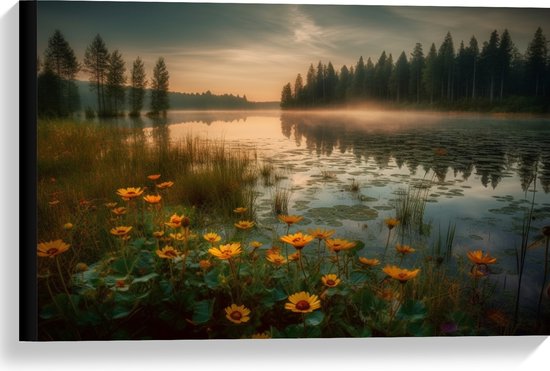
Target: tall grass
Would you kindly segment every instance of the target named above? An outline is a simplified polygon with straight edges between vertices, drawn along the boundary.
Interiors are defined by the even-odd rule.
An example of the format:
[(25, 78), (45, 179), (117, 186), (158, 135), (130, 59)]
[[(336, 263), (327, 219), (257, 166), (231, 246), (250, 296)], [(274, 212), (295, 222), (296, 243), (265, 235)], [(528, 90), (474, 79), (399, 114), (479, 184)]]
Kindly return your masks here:
[[(105, 217), (104, 203), (122, 201), (115, 193), (116, 189), (127, 187), (146, 187), (148, 192), (156, 192), (155, 183), (145, 177), (151, 174), (162, 174), (157, 182), (172, 181), (178, 186), (164, 196), (163, 202), (167, 205), (183, 205), (200, 210), (207, 209), (211, 215), (229, 216), (233, 209), (240, 206), (252, 208), (251, 188), (256, 179), (254, 152), (230, 147), (227, 143), (188, 136), (177, 142), (171, 142), (168, 129), (165, 125), (154, 127), (148, 137), (143, 130), (96, 123), (52, 120), (38, 122), (38, 155), (37, 159), (38, 177), (38, 238), (43, 240), (54, 238), (65, 223), (70, 222), (75, 224), (84, 213), (92, 215), (92, 219)], [(86, 215), (87, 232), (93, 229), (93, 222)]]
[(403, 230), (407, 229), (412, 232), (418, 232), (423, 233), (424, 221), (424, 216), (429, 190), (431, 188), (423, 183), (418, 185), (411, 185), (406, 189), (400, 189), (396, 191), (397, 196), (396, 205), (396, 218), (399, 220)]

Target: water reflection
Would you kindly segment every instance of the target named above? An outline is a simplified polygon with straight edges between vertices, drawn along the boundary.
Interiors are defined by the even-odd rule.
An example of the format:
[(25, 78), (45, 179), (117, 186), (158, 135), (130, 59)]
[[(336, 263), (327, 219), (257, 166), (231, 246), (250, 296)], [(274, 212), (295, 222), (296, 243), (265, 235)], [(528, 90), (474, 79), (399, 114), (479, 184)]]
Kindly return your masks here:
[(406, 167), (414, 175), (421, 166), (423, 171), (433, 170), (440, 182), (444, 182), (449, 170), (466, 180), (473, 174), (480, 176), (481, 183), (486, 187), (496, 188), (500, 181), (514, 172), (519, 176), (523, 191), (528, 190), (537, 175), (545, 193), (550, 192), (550, 124), (543, 120), (497, 120), (490, 118), (447, 117), (443, 120), (430, 119), (420, 123), (394, 123), (389, 125), (381, 119), (376, 126), (371, 121), (355, 116), (283, 113), (281, 117), (281, 131), (284, 136), (295, 141), (297, 146), (305, 145), (310, 152), (315, 154), (329, 156), (335, 151), (352, 153), (359, 159), (373, 159), (379, 168), (385, 169), (393, 158), (399, 168)]

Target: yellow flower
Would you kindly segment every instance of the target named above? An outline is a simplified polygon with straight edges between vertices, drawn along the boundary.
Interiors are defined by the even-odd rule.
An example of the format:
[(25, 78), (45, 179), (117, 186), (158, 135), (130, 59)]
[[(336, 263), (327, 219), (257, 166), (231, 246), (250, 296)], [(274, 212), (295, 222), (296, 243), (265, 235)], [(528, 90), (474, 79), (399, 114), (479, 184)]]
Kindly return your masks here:
[(208, 252), (219, 259), (224, 260), (229, 259), (238, 255), (242, 252), (240, 243), (232, 243), (230, 244), (221, 245), (217, 248), (209, 248)]
[(309, 313), (321, 307), (320, 301), (317, 295), (311, 295), (308, 293), (303, 291), (290, 295), (288, 298), (289, 302), (285, 303), (285, 309), (290, 310), (296, 313)]
[(212, 263), (208, 260), (204, 259), (199, 261), (199, 267), (204, 270), (206, 270), (212, 267)]
[(328, 287), (334, 287), (338, 286), (341, 282), (341, 281), (337, 276), (336, 274), (326, 274), (328, 275), (324, 275), (321, 279), (324, 285)]
[(291, 245), (298, 250), (302, 249), (303, 248), (314, 239), (313, 238), (312, 236), (307, 234), (302, 234), (301, 232), (297, 232), (299, 233), (291, 234), (280, 237), (280, 240), (287, 243)]
[(480, 278), (488, 276), (489, 272), (488, 269), (486, 269), (480, 268), (484, 266), (482, 264), (481, 267), (478, 265), (474, 265), (471, 270), (470, 272), (470, 276), (471, 276), (474, 278)]
[(174, 247), (170, 246), (165, 246), (165, 247), (159, 250), (157, 248), (156, 253), (160, 258), (165, 259), (173, 259), (177, 258), (180, 254)]
[(266, 255), (266, 259), (272, 263), (278, 266), (279, 266), (286, 263), (287, 261), (285, 257), (279, 254), (275, 253), (270, 253)]
[(383, 270), (383, 272), (387, 274), (389, 276), (401, 282), (401, 283), (405, 283), (407, 281), (416, 277), (420, 271), (420, 269), (410, 270), (400, 268), (396, 266), (391, 266), (387, 265)]
[(232, 211), (234, 211), (234, 213), (240, 214), (244, 214), (247, 210), (247, 208), (243, 207), (238, 207)]
[(293, 224), (297, 223), (303, 220), (303, 218), (302, 216), (292, 215), (278, 215), (278, 218), (281, 222), (285, 223), (289, 226)]
[(168, 182), (164, 182), (157, 184), (156, 185), (157, 188), (162, 190), (163, 189), (169, 188), (172, 187), (174, 183), (171, 181), (166, 181)]
[(119, 208), (115, 208), (111, 209), (111, 212), (118, 216), (126, 214), (127, 210), (125, 207), (117, 207)]
[(153, 180), (157, 180), (159, 179), (161, 175), (159, 174), (151, 174), (153, 175), (149, 175), (146, 177), (150, 180), (155, 181)]
[(110, 233), (114, 235), (119, 237), (123, 237), (127, 235), (132, 229), (132, 227), (130, 226), (117, 226), (119, 227), (112, 228), (110, 231)]
[(384, 220), (385, 223), (390, 230), (397, 226), (399, 224), (399, 220), (398, 220), (394, 218), (388, 218)]
[(396, 246), (396, 251), (404, 255), (407, 254), (414, 252), (415, 252), (415, 249), (408, 245), (404, 245), (398, 244)]
[(73, 225), (72, 223), (68, 222), (69, 223), (65, 223), (63, 227), (66, 230), (72, 230), (74, 226)]
[(279, 254), (281, 250), (282, 249), (278, 246), (272, 246), (271, 248), (266, 250), (266, 255), (273, 254)]
[(140, 196), (144, 191), (142, 188), (138, 187), (130, 187), (128, 188), (121, 188), (117, 190), (117, 194), (123, 198), (128, 199), (132, 199)]
[(250, 320), (250, 310), (243, 305), (237, 306), (236, 304), (232, 304), (231, 306), (225, 308), (226, 316), (227, 319), (232, 322), (237, 324), (244, 323)]
[(115, 206), (116, 208), (117, 202), (111, 202), (109, 203), (105, 203), (105, 206), (110, 209), (114, 208)]
[(144, 196), (143, 198), (147, 203), (152, 204), (156, 204), (160, 203), (160, 202), (162, 198), (160, 195), (146, 195), (148, 196)]
[(251, 336), (252, 339), (269, 339), (271, 338), (271, 334), (267, 331), (266, 332), (260, 333), (256, 333)]
[(241, 220), (234, 224), (235, 227), (239, 229), (246, 230), (251, 228), (256, 224), (252, 221), (244, 220)]
[(485, 256), (481, 250), (475, 250), (477, 251), (473, 251), (467, 252), (467, 257), (475, 264), (492, 264), (496, 263), (497, 258), (491, 257), (488, 252)]
[(39, 243), (37, 246), (37, 255), (41, 257), (48, 257), (52, 258), (68, 250), (71, 245), (67, 244), (60, 239), (51, 241)]
[(154, 230), (153, 235), (155, 238), (160, 238), (164, 235), (164, 231), (155, 231)]
[(262, 246), (264, 244), (261, 242), (257, 241), (253, 241), (249, 243), (250, 248), (251, 247), (255, 250)]
[(48, 202), (49, 204), (49, 205), (53, 206), (58, 204), (61, 202), (58, 200), (53, 200)]
[(355, 247), (357, 243), (343, 239), (326, 239), (325, 242), (327, 246), (331, 251), (338, 252), (344, 250), (348, 250)]
[(181, 241), (185, 241), (189, 239), (189, 234), (188, 232), (186, 233), (170, 233), (169, 236), (172, 240)]
[(308, 229), (308, 233), (318, 240), (325, 240), (331, 237), (335, 232), (335, 230), (329, 230), (318, 228), (314, 230), (312, 229)]
[(380, 264), (380, 261), (377, 259), (371, 259), (364, 257), (359, 257), (359, 261), (363, 264), (370, 267), (375, 266)]
[(221, 241), (221, 236), (220, 236), (216, 233), (207, 233), (203, 235), (203, 237), (204, 239), (212, 244)]

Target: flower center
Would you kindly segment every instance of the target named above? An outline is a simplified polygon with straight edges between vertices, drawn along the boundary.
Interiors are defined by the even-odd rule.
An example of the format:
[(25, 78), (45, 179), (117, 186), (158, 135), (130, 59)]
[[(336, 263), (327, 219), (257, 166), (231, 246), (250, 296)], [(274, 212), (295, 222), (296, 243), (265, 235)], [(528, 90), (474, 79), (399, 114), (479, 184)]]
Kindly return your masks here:
[(310, 305), (308, 301), (304, 300), (301, 300), (297, 302), (295, 306), (296, 308), (296, 309), (304, 311), (304, 310), (308, 310), (310, 307)]
[(407, 278), (407, 274), (402, 272), (398, 274), (399, 279), (401, 280), (405, 280)]
[(241, 320), (242, 316), (242, 313), (238, 311), (235, 311), (230, 314), (230, 316), (231, 318), (237, 321)]
[(175, 257), (178, 255), (174, 252), (176, 251), (168, 250), (170, 251), (166, 251), (165, 254), (167, 256), (171, 257)]
[(336, 284), (337, 283), (333, 280), (331, 279), (327, 279), (329, 280), (326, 280), (326, 284), (329, 286), (335, 286)]
[(58, 249), (56, 248), (51, 248), (49, 249), (48, 249), (46, 253), (49, 255), (53, 255), (57, 253), (58, 251)]

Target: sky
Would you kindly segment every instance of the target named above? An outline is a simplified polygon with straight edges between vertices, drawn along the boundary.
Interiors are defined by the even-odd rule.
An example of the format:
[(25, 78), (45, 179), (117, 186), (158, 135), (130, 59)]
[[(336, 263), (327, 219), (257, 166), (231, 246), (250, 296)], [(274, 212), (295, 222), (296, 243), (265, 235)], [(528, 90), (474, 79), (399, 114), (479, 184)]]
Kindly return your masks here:
[[(519, 52), (524, 53), (537, 27), (541, 27), (550, 40), (550, 9), (514, 8), (422, 7), (347, 5), (190, 3), (130, 2), (62, 2), (40, 1), (38, 5), (37, 55), (42, 56), (49, 38), (57, 28), (61, 31), (81, 62), (87, 46), (99, 32), (110, 52), (117, 49), (121, 52), (128, 68), (138, 56), (144, 61), (149, 77), (157, 59), (164, 56), (170, 76), (170, 90), (189, 93), (210, 91), (215, 94), (245, 95), (251, 101), (276, 101), (280, 99), (282, 86), (288, 82), (293, 83), (298, 73), (305, 77), (309, 65), (331, 62), (338, 71), (343, 65), (353, 66), (362, 55), (365, 60), (370, 57), (375, 64), (382, 51), (391, 53), (395, 61), (403, 50), (408, 57), (417, 42), (421, 43), (426, 55), (432, 42), (439, 47), (446, 33), (450, 31), (457, 49), (462, 39), (466, 45), (474, 34), (481, 46), (495, 28), (500, 33), (507, 28)], [(81, 73), (78, 78), (86, 81), (88, 75)]]

